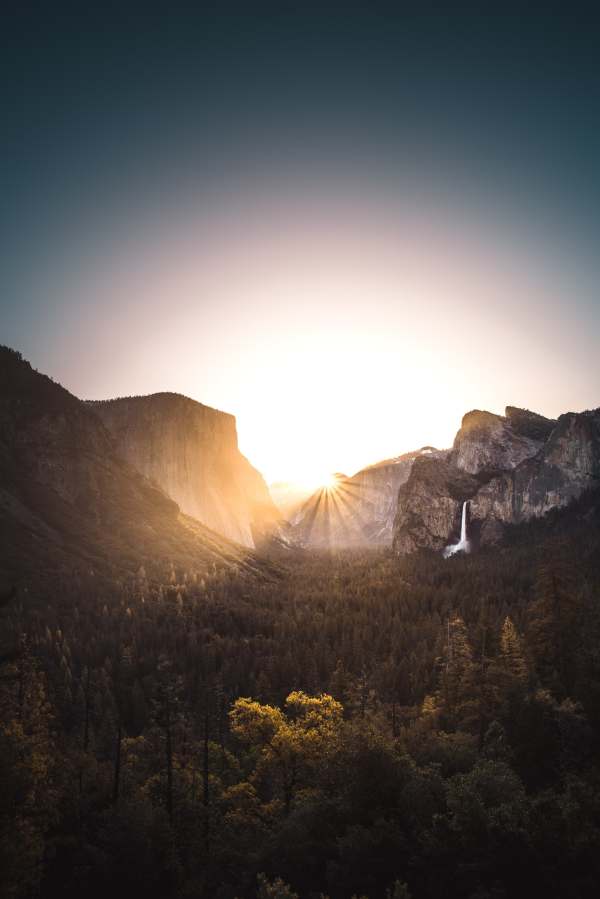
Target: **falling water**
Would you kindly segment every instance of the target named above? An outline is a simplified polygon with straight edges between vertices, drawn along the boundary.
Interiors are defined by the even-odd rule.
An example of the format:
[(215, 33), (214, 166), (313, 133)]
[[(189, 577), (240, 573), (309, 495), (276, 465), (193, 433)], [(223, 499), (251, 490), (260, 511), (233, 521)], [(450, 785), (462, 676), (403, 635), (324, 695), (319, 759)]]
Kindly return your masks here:
[(467, 509), (468, 501), (464, 501), (462, 509), (461, 529), (460, 540), (460, 544), (465, 545), (467, 544)]
[(467, 533), (467, 508), (469, 501), (463, 501), (461, 521), (461, 530), (459, 542), (455, 544), (447, 546), (443, 553), (445, 559), (460, 551), (468, 553), (470, 549)]

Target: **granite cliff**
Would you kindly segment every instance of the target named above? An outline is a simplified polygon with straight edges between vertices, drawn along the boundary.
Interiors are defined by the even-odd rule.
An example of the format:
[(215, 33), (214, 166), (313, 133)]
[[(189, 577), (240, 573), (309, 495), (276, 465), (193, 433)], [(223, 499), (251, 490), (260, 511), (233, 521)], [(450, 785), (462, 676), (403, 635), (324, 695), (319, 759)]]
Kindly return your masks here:
[(0, 583), (33, 588), (80, 576), (113, 580), (135, 575), (141, 566), (159, 581), (175, 570), (202, 577), (221, 568), (257, 571), (259, 566), (253, 554), (225, 539), (182, 512), (176, 503), (119, 455), (114, 440), (92, 408), (34, 369), (15, 351), (0, 346)]
[(142, 474), (155, 483), (178, 504), (182, 511), (230, 539), (249, 547), (275, 526), (279, 516), (262, 476), (239, 451), (234, 417), (178, 394), (159, 393), (153, 395), (92, 402), (89, 406), (113, 436), (118, 453)]
[(468, 500), (468, 522), (469, 538), (473, 546), (494, 542), (501, 538), (505, 526), (522, 522), (564, 505), (600, 483), (600, 409), (578, 413), (567, 413), (554, 420), (514, 407), (507, 407), (504, 417), (476, 410), (465, 414), (452, 448), (415, 461), (408, 479), (400, 488), (394, 529), (393, 546), (397, 554), (407, 554), (425, 548), (440, 550), (458, 539), (463, 501)]

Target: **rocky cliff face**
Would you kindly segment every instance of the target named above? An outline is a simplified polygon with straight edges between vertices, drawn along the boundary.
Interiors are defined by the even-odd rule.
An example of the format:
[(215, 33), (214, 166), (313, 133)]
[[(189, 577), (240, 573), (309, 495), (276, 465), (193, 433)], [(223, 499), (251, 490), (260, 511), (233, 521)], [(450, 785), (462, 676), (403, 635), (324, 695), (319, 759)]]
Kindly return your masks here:
[(467, 413), (463, 418), (461, 428), (455, 438), (452, 454), (452, 463), (461, 470), (476, 475), (512, 469), (519, 465), (522, 461), (535, 455), (549, 435), (555, 423), (538, 415), (507, 406), (505, 417), (478, 410)]
[(506, 524), (518, 523), (539, 516), (576, 498), (587, 488), (600, 484), (600, 409), (581, 413), (567, 413), (555, 421), (521, 409), (507, 407), (505, 417), (475, 410), (465, 415), (452, 449), (429, 459), (416, 462), (407, 481), (399, 490), (398, 510), (394, 526), (394, 549), (401, 555), (425, 548), (440, 550), (457, 539), (463, 502), (469, 500), (469, 536), (474, 546), (494, 542), (500, 538)]
[(437, 452), (429, 447), (369, 466), (351, 477), (339, 475), (334, 489), (317, 491), (291, 515), (291, 525), (288, 535), (289, 539), (304, 546), (331, 547), (381, 545), (391, 545), (399, 488), (408, 478), (415, 459)]
[(35, 370), (14, 351), (0, 347), (0, 583), (39, 585), (56, 578), (70, 578), (81, 575), (113, 579), (135, 574), (141, 565), (161, 578), (174, 567), (203, 576), (221, 566), (252, 570), (256, 564), (251, 553), (222, 538), (182, 512), (174, 501), (119, 456), (113, 439), (93, 409)]
[(136, 397), (89, 403), (90, 407), (113, 436), (119, 454), (140, 472), (162, 488), (179, 506), (181, 510), (221, 534), (246, 546), (253, 547), (257, 538), (276, 523), (278, 516), (263, 478), (238, 450), (235, 417), (206, 406), (179, 394), (161, 393), (143, 397)]

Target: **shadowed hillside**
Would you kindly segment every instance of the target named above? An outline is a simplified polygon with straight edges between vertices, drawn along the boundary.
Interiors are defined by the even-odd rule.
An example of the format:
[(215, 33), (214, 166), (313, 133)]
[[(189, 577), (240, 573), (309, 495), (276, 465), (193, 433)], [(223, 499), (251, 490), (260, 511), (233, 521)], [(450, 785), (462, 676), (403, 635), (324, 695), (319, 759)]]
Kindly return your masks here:
[(434, 552), (398, 559), (390, 550), (309, 551), (289, 556), (286, 575), (276, 582), (252, 579), (188, 581), (150, 589), (85, 589), (71, 579), (41, 608), (4, 597), (0, 670), (0, 771), (10, 771), (0, 795), (0, 886), (10, 896), (175, 899), (179, 897), (341, 899), (497, 899), (595, 899), (599, 875), (600, 621), (600, 502), (591, 491), (566, 508), (507, 530), (502, 544), (446, 561)]
[(190, 576), (201, 577), (217, 569), (256, 571), (260, 567), (250, 552), (214, 533), (195, 520), (182, 514), (176, 503), (119, 457), (111, 437), (94, 411), (49, 378), (36, 372), (18, 353), (3, 347), (0, 351), (0, 574), (3, 584), (45, 588), (53, 581), (73, 577), (119, 578), (134, 575), (143, 564), (147, 575), (168, 582), (172, 568), (188, 570)]

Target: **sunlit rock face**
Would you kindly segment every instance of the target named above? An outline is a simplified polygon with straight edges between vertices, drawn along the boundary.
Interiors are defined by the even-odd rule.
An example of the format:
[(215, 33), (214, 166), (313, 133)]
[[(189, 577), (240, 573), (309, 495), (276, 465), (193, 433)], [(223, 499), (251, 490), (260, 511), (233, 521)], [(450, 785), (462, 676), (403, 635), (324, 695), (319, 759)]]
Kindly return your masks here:
[(207, 577), (218, 568), (255, 571), (255, 560), (251, 552), (215, 534), (197, 521), (181, 513), (177, 504), (117, 453), (113, 439), (93, 409), (47, 377), (34, 370), (18, 353), (0, 346), (0, 593), (7, 585), (56, 595), (61, 583), (77, 583), (78, 577), (93, 578), (97, 584), (133, 577), (143, 565), (151, 579), (167, 583), (170, 570), (185, 571), (191, 576)]
[(505, 525), (518, 523), (540, 516), (579, 497), (584, 490), (600, 484), (600, 410), (564, 414), (556, 421), (513, 407), (507, 407), (505, 417), (477, 411), (466, 414), (451, 451), (415, 465), (407, 482), (399, 491), (398, 511), (394, 527), (394, 548), (400, 555), (426, 548), (438, 550), (456, 540), (463, 500), (469, 500), (469, 538), (477, 545), (496, 542), (502, 537)]
[(535, 456), (552, 429), (554, 422), (532, 413), (507, 406), (505, 417), (478, 410), (467, 413), (463, 418), (461, 428), (455, 438), (452, 455), (452, 462), (458, 468), (471, 474), (478, 475), (482, 473), (513, 469), (524, 460)]
[(253, 546), (265, 530), (275, 525), (278, 515), (262, 476), (239, 451), (234, 417), (178, 394), (161, 393), (143, 397), (135, 397), (90, 403), (91, 407), (114, 437), (119, 453), (140, 472), (161, 487), (185, 512), (219, 533), (246, 546)]
[(351, 477), (340, 475), (332, 489), (318, 490), (296, 509), (290, 517), (290, 528), (288, 532), (290, 539), (304, 546), (320, 547), (377, 546), (390, 546), (392, 542), (394, 521), (396, 517), (398, 490), (407, 480), (415, 459), (437, 452), (432, 447), (425, 447), (420, 450), (389, 459), (363, 469)]

